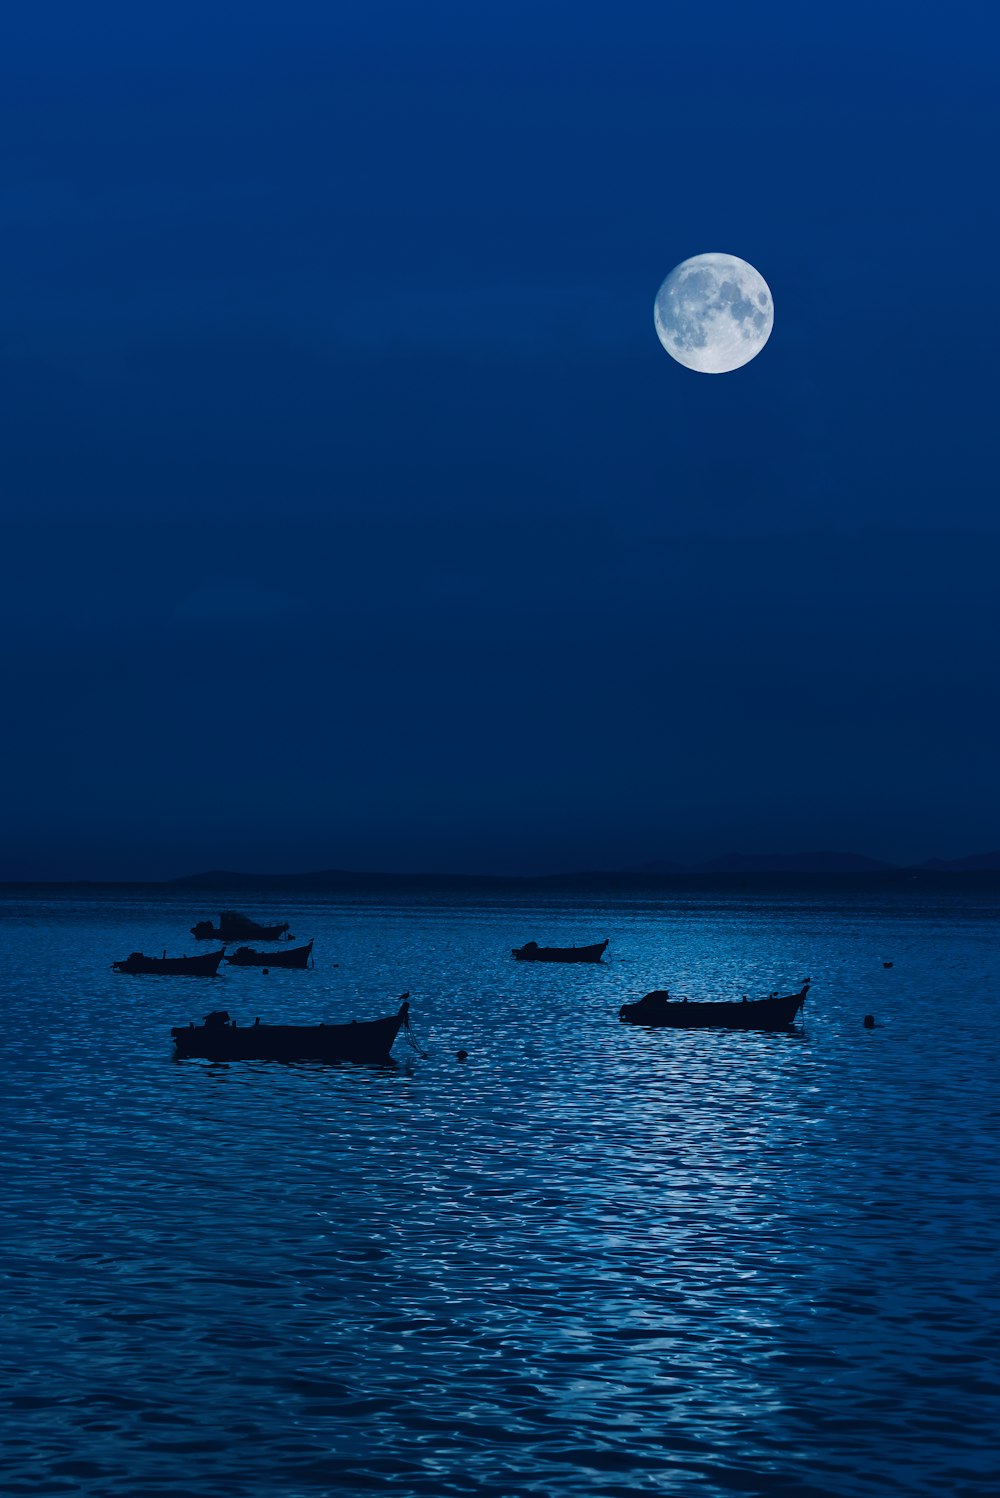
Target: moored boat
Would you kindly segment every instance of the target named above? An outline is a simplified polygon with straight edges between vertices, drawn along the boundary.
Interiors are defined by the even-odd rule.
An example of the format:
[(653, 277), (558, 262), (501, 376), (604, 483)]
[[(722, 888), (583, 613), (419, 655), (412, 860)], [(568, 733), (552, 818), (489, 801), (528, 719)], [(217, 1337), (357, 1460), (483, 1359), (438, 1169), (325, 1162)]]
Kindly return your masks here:
[(522, 961), (577, 963), (587, 962), (592, 963), (600, 962), (609, 943), (608, 938), (601, 943), (585, 946), (559, 947), (541, 947), (534, 941), (529, 942), (520, 948), (512, 948), (512, 954), (515, 959)]
[(227, 943), (252, 940), (278, 941), (289, 929), (289, 922), (262, 925), (237, 912), (224, 911), (219, 914), (218, 926), (214, 928), (210, 920), (201, 921), (191, 928), (191, 933), (197, 940), (215, 940)]
[(270, 952), (259, 952), (249, 947), (239, 947), (236, 952), (227, 955), (226, 961), (231, 964), (247, 967), (274, 967), (298, 969), (304, 969), (308, 966), (313, 947), (314, 938), (306, 945), (294, 948), (278, 948)]
[(683, 999), (671, 1001), (667, 991), (654, 991), (635, 1002), (622, 1005), (619, 1012), (620, 1022), (656, 1027), (683, 1028), (719, 1027), (745, 1029), (777, 1030), (789, 1028), (805, 1001), (811, 983), (806, 979), (800, 992), (782, 996), (774, 995), (756, 1000), (698, 1002)]
[(127, 959), (112, 963), (112, 969), (121, 973), (138, 974), (203, 976), (215, 977), (224, 954), (224, 949), (217, 952), (190, 957), (186, 956), (178, 957), (151, 957), (134, 951)]
[(217, 1061), (246, 1060), (388, 1062), (393, 1045), (401, 1028), (409, 1034), (409, 1012), (408, 995), (403, 994), (400, 1008), (395, 1014), (374, 1020), (341, 1024), (293, 1025), (266, 1025), (256, 1021), (253, 1025), (238, 1026), (225, 1011), (216, 1011), (206, 1016), (202, 1025), (172, 1028), (176, 1057), (197, 1057)]

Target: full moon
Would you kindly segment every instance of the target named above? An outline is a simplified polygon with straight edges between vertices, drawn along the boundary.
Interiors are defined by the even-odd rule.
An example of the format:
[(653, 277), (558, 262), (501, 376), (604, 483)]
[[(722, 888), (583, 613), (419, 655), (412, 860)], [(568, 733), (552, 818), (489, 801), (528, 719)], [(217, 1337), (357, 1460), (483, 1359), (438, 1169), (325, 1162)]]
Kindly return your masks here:
[(756, 269), (746, 261), (728, 254), (713, 252), (694, 256), (677, 265), (661, 284), (654, 303), (654, 321), (659, 340), (670, 355), (682, 365), (700, 372), (717, 374), (737, 369), (754, 358), (766, 344), (773, 327), (773, 303), (769, 287)]

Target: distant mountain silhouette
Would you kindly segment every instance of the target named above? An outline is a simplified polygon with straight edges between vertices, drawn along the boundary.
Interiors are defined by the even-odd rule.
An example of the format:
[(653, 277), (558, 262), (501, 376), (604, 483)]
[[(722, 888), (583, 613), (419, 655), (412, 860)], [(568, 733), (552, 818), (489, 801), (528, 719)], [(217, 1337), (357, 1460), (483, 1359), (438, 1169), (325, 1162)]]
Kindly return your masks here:
[(1000, 851), (950, 860), (932, 859), (920, 866), (925, 869), (942, 872), (959, 872), (1000, 871)]
[(728, 854), (707, 862), (687, 864), (674, 860), (657, 860), (626, 868), (542, 874), (394, 873), (338, 869), (285, 873), (239, 872), (231, 870), (213, 870), (166, 880), (1, 881), (4, 888), (111, 888), (181, 889), (223, 893), (337, 891), (356, 894), (417, 891), (496, 891), (563, 890), (599, 892), (639, 890), (660, 884), (669, 888), (683, 887), (686, 882), (709, 888), (795, 887), (819, 888), (827, 878), (843, 889), (856, 881), (857, 888), (946, 888), (964, 879), (970, 886), (993, 889), (1000, 885), (1000, 851), (954, 859), (931, 859), (920, 865), (899, 866), (851, 852), (807, 851), (789, 854)]
[(808, 851), (789, 854), (758, 854), (730, 853), (709, 861), (690, 864), (667, 860), (656, 860), (626, 871), (638, 874), (687, 874), (770, 873), (774, 874), (797, 873), (872, 873), (893, 869), (894, 865), (859, 854), (827, 851)]
[(882, 877), (894, 882), (953, 874), (1000, 873), (1000, 852), (955, 860), (931, 860), (919, 866), (900, 866), (852, 852), (817, 850), (783, 854), (730, 853), (706, 862), (688, 864), (675, 860), (656, 860), (623, 869), (528, 875), (501, 874), (372, 872), (338, 869), (282, 874), (215, 870), (167, 881), (172, 887), (225, 890), (411, 890), (443, 888), (506, 889), (553, 887), (578, 888), (640, 887), (644, 880), (731, 879), (758, 876), (764, 879), (835, 876)]
[[(227, 870), (214, 870), (182, 877), (169, 881), (172, 886), (227, 890), (245, 888), (278, 889), (285, 887), (299, 889), (318, 888), (322, 889), (339, 888), (351, 889), (378, 888), (390, 883), (402, 886), (418, 887), (422, 884), (448, 881), (448, 876), (326, 869), (328, 870), (286, 873), (250, 873)], [(488, 882), (491, 876), (473, 876), (455, 876), (475, 882), (480, 877)]]
[(671, 860), (654, 860), (623, 872), (629, 873), (662, 875), (690, 873), (694, 866)]
[(863, 873), (884, 871), (896, 867), (888, 863), (850, 852), (806, 851), (789, 854), (770, 855), (731, 853), (697, 866), (697, 871), (703, 873)]

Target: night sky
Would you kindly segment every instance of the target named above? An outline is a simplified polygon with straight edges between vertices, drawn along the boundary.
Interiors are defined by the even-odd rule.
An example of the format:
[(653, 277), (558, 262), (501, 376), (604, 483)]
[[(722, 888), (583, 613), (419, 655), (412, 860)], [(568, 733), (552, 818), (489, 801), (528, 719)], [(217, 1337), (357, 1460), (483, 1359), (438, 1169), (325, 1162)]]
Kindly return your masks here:
[[(0, 878), (161, 878), (210, 868), (532, 872), (623, 867), (656, 860), (836, 847), (903, 862), (1000, 846), (997, 454), (997, 27), (987, 3), (676, 4), (364, 0), (155, 6), (74, 2), (15, 7), (0, 48), (0, 441), (3, 586), (0, 592)], [(759, 358), (730, 375), (683, 370), (658, 345), (651, 314), (659, 282), (678, 261), (710, 249), (738, 254), (761, 270), (775, 297), (775, 331)]]

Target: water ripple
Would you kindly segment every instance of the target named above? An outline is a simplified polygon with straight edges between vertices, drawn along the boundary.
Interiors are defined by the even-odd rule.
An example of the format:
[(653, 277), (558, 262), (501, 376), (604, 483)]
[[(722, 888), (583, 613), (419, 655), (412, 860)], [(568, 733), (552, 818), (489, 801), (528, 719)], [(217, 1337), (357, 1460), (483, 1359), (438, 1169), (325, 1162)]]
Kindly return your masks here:
[[(215, 981), (122, 978), (108, 969), (113, 956), (175, 943), (202, 911), (179, 899), (10, 900), (0, 905), (7, 968), (3, 1199), (8, 1219), (0, 1341), (0, 1399), (11, 1430), (0, 1463), (4, 1492), (200, 1498), (363, 1494), (612, 1494), (983, 1495), (994, 1491), (991, 1459), (1000, 1408), (995, 1356), (1000, 1179), (991, 962), (999, 913), (979, 894), (970, 899), (720, 899), (308, 903), (291, 911), (297, 929), (316, 935), (317, 968), (302, 974), (230, 971)], [(406, 988), (428, 1055), (381, 1068), (174, 1063), (168, 1029), (220, 1006), (245, 1019), (342, 1019), (388, 1011)], [(694, 997), (768, 992), (809, 974), (815, 979), (802, 1027), (786, 1036), (649, 1032), (617, 1024), (618, 1004), (664, 984)], [(558, 942), (613, 937), (605, 966), (551, 971), (510, 962), (509, 947), (533, 934)]]

